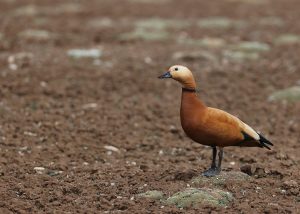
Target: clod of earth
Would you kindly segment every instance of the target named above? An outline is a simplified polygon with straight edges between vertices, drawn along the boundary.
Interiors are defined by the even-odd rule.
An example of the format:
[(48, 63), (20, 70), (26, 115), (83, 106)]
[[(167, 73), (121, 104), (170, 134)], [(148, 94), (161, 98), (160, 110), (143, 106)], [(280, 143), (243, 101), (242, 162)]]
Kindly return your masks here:
[(151, 191), (146, 191), (148, 192), (138, 194), (138, 197), (143, 197), (155, 200), (161, 200), (165, 197), (164, 196), (163, 192), (155, 190)]
[(77, 59), (84, 58), (88, 58), (97, 59), (101, 57), (102, 55), (102, 51), (98, 49), (70, 49), (72, 50), (68, 50), (67, 55), (71, 57)]
[(280, 101), (295, 102), (300, 101), (300, 86), (296, 86), (289, 88), (275, 92), (269, 96), (268, 100), (271, 101)]
[(278, 37), (274, 40), (275, 44), (280, 45), (286, 45), (299, 44), (300, 42), (300, 35), (290, 34), (285, 34), (283, 35), (282, 35)]
[(222, 173), (218, 175), (213, 177), (209, 177), (201, 176), (193, 178), (192, 181), (193, 184), (202, 185), (209, 185), (207, 184), (214, 186), (222, 186), (227, 183), (230, 182), (234, 182), (247, 181), (252, 178), (248, 175), (242, 172), (237, 172), (231, 171), (233, 172), (222, 172)]
[(201, 205), (222, 206), (226, 206), (231, 202), (234, 200), (233, 196), (230, 192), (222, 191), (223, 190), (204, 188), (201, 189), (191, 188), (186, 189), (186, 190), (178, 192), (172, 196), (167, 199), (166, 202), (168, 204), (173, 204), (180, 208), (193, 207), (201, 206)]
[(238, 28), (246, 26), (247, 23), (243, 21), (239, 20), (234, 20), (224, 17), (209, 17), (204, 19), (203, 19), (198, 22), (198, 26), (202, 28), (209, 28), (222, 29), (226, 29), (234, 27), (236, 27)]

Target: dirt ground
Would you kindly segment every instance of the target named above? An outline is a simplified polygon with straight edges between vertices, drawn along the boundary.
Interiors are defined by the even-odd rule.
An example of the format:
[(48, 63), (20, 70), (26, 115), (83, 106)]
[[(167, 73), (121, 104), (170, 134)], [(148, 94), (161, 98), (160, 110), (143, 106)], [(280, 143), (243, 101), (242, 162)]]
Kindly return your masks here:
[[(296, 41), (279, 45), (276, 39), (285, 34), (300, 35), (300, 4), (298, 0), (220, 0), (216, 1), (180, 0), (149, 1), (145, 0), (88, 0), (66, 1), (52, 0), (36, 1), (0, 0), (0, 194), (0, 213), (7, 213), (240, 213), (300, 213), (299, 173), (300, 153), (300, 102), (275, 102), (268, 99), (271, 93), (300, 84), (300, 44)], [(262, 168), (263, 173), (249, 181), (238, 184), (233, 183), (225, 185), (224, 189), (233, 193), (234, 201), (227, 207), (214, 207), (207, 205), (183, 209), (135, 196), (148, 190), (161, 190), (168, 196), (187, 187), (193, 177), (198, 175), (210, 165), (211, 150), (188, 139), (181, 128), (179, 114), (181, 87), (173, 81), (160, 81), (156, 78), (173, 64), (183, 64), (193, 69), (199, 88), (199, 95), (208, 105), (223, 109), (239, 117), (268, 137), (275, 145), (271, 151), (258, 148), (225, 148), (224, 171), (240, 171), (240, 167), (248, 164)], [(135, 34), (128, 36), (128, 32), (134, 32), (137, 21), (153, 19), (185, 21), (182, 25), (155, 26), (150, 32), (167, 33), (151, 38)], [(255, 41), (265, 44), (262, 51), (257, 50), (249, 56), (247, 52), (227, 52), (242, 41)], [(67, 55), (70, 49), (101, 49), (100, 56), (81, 59)], [(225, 17), (229, 20), (240, 20), (211, 27), (201, 21), (209, 17)], [(207, 43), (198, 45), (194, 42), (205, 37)]]

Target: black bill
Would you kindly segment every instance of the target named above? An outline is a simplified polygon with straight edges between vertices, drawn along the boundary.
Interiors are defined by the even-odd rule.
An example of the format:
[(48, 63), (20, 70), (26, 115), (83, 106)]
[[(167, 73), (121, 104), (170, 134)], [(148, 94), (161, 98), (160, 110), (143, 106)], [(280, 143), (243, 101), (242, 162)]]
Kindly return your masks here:
[(167, 72), (162, 75), (157, 78), (161, 78), (159, 79), (167, 78), (172, 78), (172, 76), (170, 72)]

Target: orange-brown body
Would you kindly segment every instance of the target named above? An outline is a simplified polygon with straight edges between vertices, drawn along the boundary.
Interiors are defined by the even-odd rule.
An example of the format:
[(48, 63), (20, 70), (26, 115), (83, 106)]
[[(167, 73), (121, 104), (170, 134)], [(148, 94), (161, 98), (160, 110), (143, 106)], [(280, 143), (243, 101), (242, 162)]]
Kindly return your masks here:
[(237, 118), (221, 110), (213, 108), (208, 107), (198, 98), (196, 94), (188, 91), (182, 91), (182, 95), (180, 115), (182, 127), (186, 134), (193, 140), (203, 145), (223, 147), (230, 146), (260, 146), (260, 144), (254, 140), (244, 141), (244, 136), (241, 131), (247, 132), (248, 130), (243, 130), (243, 123)]

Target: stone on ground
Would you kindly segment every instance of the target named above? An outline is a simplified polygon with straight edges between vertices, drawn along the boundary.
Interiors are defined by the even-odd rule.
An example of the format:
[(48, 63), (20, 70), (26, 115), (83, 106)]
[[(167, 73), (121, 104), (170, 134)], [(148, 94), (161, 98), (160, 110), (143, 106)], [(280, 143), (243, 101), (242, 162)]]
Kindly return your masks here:
[(169, 197), (166, 201), (167, 204), (173, 204), (180, 208), (193, 207), (202, 206), (200, 205), (222, 206), (227, 206), (232, 200), (233, 202), (233, 197), (231, 193), (230, 192), (222, 191), (223, 190), (205, 188), (199, 189), (193, 188), (189, 188), (182, 191), (178, 192), (173, 195), (174, 196)]

